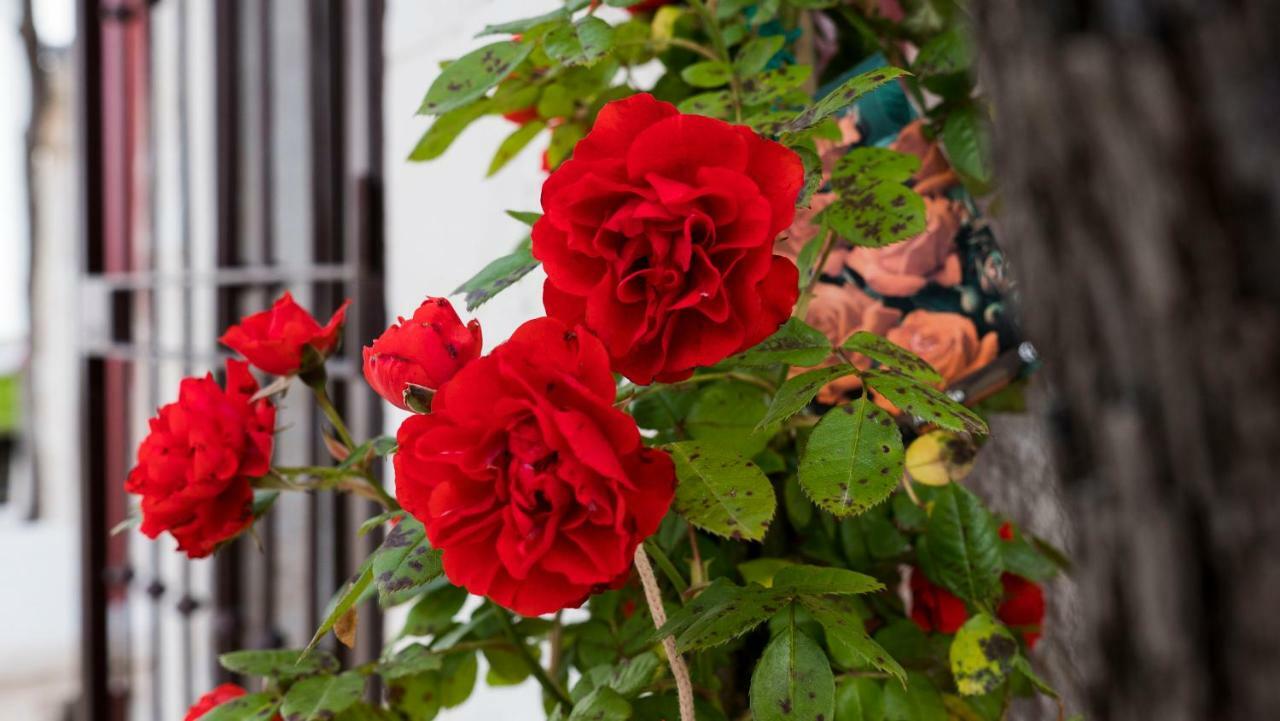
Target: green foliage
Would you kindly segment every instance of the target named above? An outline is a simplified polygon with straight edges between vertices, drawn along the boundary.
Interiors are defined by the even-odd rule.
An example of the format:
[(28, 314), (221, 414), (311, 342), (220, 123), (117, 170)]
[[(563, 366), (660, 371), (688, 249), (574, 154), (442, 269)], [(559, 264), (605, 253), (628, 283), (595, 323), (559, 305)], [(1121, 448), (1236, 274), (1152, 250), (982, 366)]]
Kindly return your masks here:
[(895, 684), (886, 684), (884, 688), (883, 704), (885, 721), (948, 721), (949, 717), (941, 695), (938, 690), (925, 674), (913, 671), (908, 673), (908, 681), (905, 687)]
[(224, 702), (200, 717), (202, 721), (259, 721), (270, 717), (280, 705), (280, 698), (275, 694), (263, 692), (249, 694)]
[(834, 678), (828, 659), (818, 644), (798, 629), (792, 616), (791, 621), (767, 645), (751, 677), (750, 694), (750, 705), (754, 721), (788, 721), (792, 719), (833, 718), (835, 694)]
[(507, 41), (501, 41), (484, 46), (448, 64), (430, 87), (419, 109), (420, 114), (442, 114), (461, 107), (480, 98), (525, 59), (533, 49), (532, 44)]
[(588, 16), (571, 25), (560, 25), (546, 34), (544, 46), (548, 56), (566, 65), (589, 65), (602, 58), (612, 45), (613, 37), (613, 29), (609, 24), (593, 16)]
[(959, 485), (952, 483), (937, 489), (925, 534), (927, 546), (925, 569), (930, 578), (961, 598), (980, 607), (990, 605), (1001, 593), (1000, 575), (1003, 569), (1000, 552), (1000, 541), (994, 520), (973, 494)]
[(913, 353), (896, 345), (882, 337), (866, 331), (858, 331), (845, 340), (842, 347), (846, 350), (864, 355), (872, 360), (896, 370), (904, 375), (927, 384), (939, 384), (944, 380), (930, 365)]
[(832, 185), (839, 198), (819, 214), (819, 221), (856, 246), (883, 247), (917, 235), (925, 229), (924, 199), (903, 184), (919, 166), (917, 157), (881, 148), (864, 147), (855, 149), (838, 162), (832, 176)]
[(873, 70), (851, 78), (817, 102), (799, 114), (785, 125), (783, 129), (789, 132), (796, 132), (809, 128), (830, 115), (850, 106), (864, 95), (886, 83), (909, 73), (899, 68), (887, 67)]
[(1018, 649), (1018, 642), (1010, 631), (988, 614), (981, 613), (973, 616), (958, 630), (951, 645), (949, 656), (951, 669), (959, 692), (965, 695), (977, 695), (991, 692), (999, 688), (1006, 678)]
[(754, 463), (731, 451), (713, 445), (692, 441), (674, 443), (667, 447), (675, 461), (678, 483), (674, 505), (677, 511), (696, 527), (723, 537), (750, 540), (761, 540), (776, 511), (776, 497), (768, 480)]
[(834, 715), (835, 721), (882, 721), (884, 717), (884, 694), (881, 682), (865, 677), (842, 678), (837, 684)]
[(802, 488), (818, 507), (837, 516), (858, 514), (885, 500), (899, 483), (903, 470), (903, 447), (900, 433), (891, 416), (864, 397), (828, 412), (814, 429), (800, 461), (799, 478)]
[(222, 654), (218, 659), (223, 668), (233, 673), (277, 679), (290, 679), (302, 676), (324, 673), (332, 673), (338, 671), (340, 667), (337, 659), (331, 653), (320, 651), (304, 656), (302, 650), (270, 649), (268, 650), (244, 650)]
[(804, 366), (813, 366), (822, 362), (831, 353), (831, 344), (823, 333), (799, 319), (790, 318), (775, 333), (744, 353), (732, 358), (727, 362), (734, 365), (750, 367), (765, 367), (781, 364)]
[(304, 679), (293, 685), (286, 694), (281, 709), (282, 716), (292, 721), (327, 721), (357, 702), (363, 693), (365, 679), (356, 672), (347, 672), (336, 676), (321, 676)]
[(379, 603), (384, 608), (401, 603), (417, 595), (423, 585), (441, 575), (443, 571), (440, 552), (431, 548), (422, 524), (414, 518), (407, 516), (388, 535), (380, 548), (374, 555), (372, 568), (378, 591)]
[(766, 415), (756, 426), (757, 431), (771, 424), (785, 420), (807, 407), (822, 387), (833, 380), (854, 373), (853, 367), (847, 364), (839, 364), (804, 372), (790, 378), (781, 385), (776, 393)]
[(866, 633), (862, 620), (858, 615), (850, 613), (829, 599), (817, 598), (807, 598), (802, 601), (806, 609), (823, 626), (827, 644), (834, 654), (851, 655), (860, 659), (866, 664), (897, 679), (901, 683), (906, 684), (906, 672), (898, 662)]
[(892, 369), (874, 369), (863, 374), (864, 382), (873, 390), (883, 396), (901, 410), (946, 429), (984, 435), (988, 432), (987, 424), (981, 417), (953, 400), (944, 393), (909, 376)]

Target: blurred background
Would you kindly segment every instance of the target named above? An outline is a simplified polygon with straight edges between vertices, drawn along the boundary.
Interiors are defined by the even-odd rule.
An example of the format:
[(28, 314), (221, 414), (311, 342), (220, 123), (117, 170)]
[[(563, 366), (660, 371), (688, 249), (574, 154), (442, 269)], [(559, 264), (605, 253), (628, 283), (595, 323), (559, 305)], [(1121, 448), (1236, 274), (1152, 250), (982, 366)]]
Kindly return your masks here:
[[(410, 314), (426, 294), (445, 295), (491, 258), (506, 253), (525, 232), (503, 209), (537, 210), (541, 148), (531, 148), (494, 179), (483, 178), (490, 153), (510, 128), (496, 116), (479, 121), (444, 158), (428, 165), (404, 162), (428, 122), (414, 113), (441, 60), (466, 53), (485, 22), (529, 14), (524, 0), (0, 0), (0, 86), (7, 90), (0, 118), (0, 438), (0, 645), (0, 720), (118, 719), (176, 721), (196, 697), (226, 677), (214, 660), (222, 650), (305, 645), (328, 598), (368, 550), (354, 533), (370, 509), (320, 496), (285, 496), (260, 530), (264, 551), (246, 539), (212, 560), (187, 561), (166, 536), (153, 543), (136, 534), (108, 535), (128, 514), (122, 484), (148, 416), (175, 396), (179, 378), (222, 366), (219, 332), (243, 313), (264, 307), (284, 289), (324, 318), (347, 296), (354, 301), (338, 375), (341, 403), (357, 434), (373, 435), (398, 423), (357, 381), (359, 350), (397, 314)], [(495, 691), (482, 686), (471, 702), (440, 714), (445, 719), (541, 718), (536, 685)], [(320, 459), (323, 449), (309, 400), (293, 393), (285, 401), (277, 454), (292, 465)], [(537, 272), (478, 312), (491, 343), (541, 309)], [(380, 647), (378, 614), (362, 614), (359, 645), (346, 660), (366, 659)]]

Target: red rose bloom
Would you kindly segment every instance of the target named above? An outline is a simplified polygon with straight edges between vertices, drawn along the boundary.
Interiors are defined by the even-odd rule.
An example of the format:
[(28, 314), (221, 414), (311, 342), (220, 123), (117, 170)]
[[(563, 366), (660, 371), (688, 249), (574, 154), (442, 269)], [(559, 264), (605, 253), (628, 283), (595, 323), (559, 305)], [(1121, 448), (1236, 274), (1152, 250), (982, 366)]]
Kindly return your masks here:
[(228, 701), (245, 695), (246, 691), (238, 685), (231, 683), (227, 683), (219, 686), (199, 698), (189, 709), (183, 721), (195, 721), (216, 707)]
[(549, 316), (586, 327), (602, 340), (617, 371), (637, 383), (677, 381), (689, 377), (695, 368), (713, 364), (766, 338), (790, 315), (798, 294), (798, 272), (792, 261), (772, 253), (776, 236), (790, 225), (803, 179), (802, 161), (794, 152), (745, 128), (707, 117), (680, 114), (675, 107), (643, 93), (605, 105), (587, 136), (575, 146), (572, 157), (552, 173), (541, 189), (544, 214), (532, 229), (532, 251), (545, 267), (544, 303)]
[(590, 334), (548, 317), (525, 322), (507, 342), (461, 369), (435, 396), (432, 414), (410, 416), (400, 427), (395, 465), (397, 497), (405, 509), (423, 522), (430, 542), (442, 550), (444, 570), (451, 581), (525, 616), (538, 615), (581, 604), (591, 593), (625, 583), (637, 545), (656, 530), (672, 500), (675, 483), (673, 463), (665, 453), (644, 447), (634, 420), (614, 407), (615, 387), (604, 345)]
[(299, 371), (303, 361), (303, 347), (310, 346), (323, 357), (331, 353), (337, 345), (349, 300), (340, 307), (323, 327), (304, 309), (295, 302), (290, 293), (285, 292), (270, 309), (244, 317), (239, 324), (228, 329), (221, 338), (221, 342), (236, 351), (257, 368), (276, 375), (289, 375)]
[(138, 449), (137, 464), (130, 472), (125, 483), (126, 492), (141, 495), (142, 533), (153, 539), (166, 530), (178, 541), (178, 548), (192, 558), (208, 556), (216, 545), (238, 534), (251, 523), (253, 492), (249, 481), (269, 472), (276, 410), (267, 400), (249, 401), (259, 387), (244, 362), (228, 359), (225, 391), (211, 376), (183, 379), (177, 402), (161, 407), (150, 423), (150, 431)]
[(997, 617), (1006, 624), (1020, 632), (1029, 649), (1034, 647), (1041, 634), (1040, 630), (1046, 610), (1045, 598), (1041, 586), (1019, 576), (1009, 573), (1003, 573), (1001, 579), (1004, 595), (1004, 599), (997, 610)]
[(925, 632), (955, 633), (968, 618), (968, 612), (963, 601), (942, 587), (931, 583), (919, 569), (911, 569), (909, 584), (911, 593), (910, 618)]
[(363, 351), (364, 375), (370, 386), (386, 400), (403, 409), (410, 410), (404, 400), (404, 393), (409, 384), (434, 390), (444, 384), (464, 365), (479, 356), (482, 346), (482, 336), (478, 321), (473, 320), (464, 326), (449, 301), (443, 298), (428, 297), (408, 320), (401, 318)]

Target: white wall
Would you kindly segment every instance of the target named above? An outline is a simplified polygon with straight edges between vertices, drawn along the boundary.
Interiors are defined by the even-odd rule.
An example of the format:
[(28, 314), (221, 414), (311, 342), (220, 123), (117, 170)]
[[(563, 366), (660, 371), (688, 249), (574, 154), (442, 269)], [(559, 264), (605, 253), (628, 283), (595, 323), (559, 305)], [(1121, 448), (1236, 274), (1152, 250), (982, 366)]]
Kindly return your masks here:
[[(541, 155), (546, 139), (536, 141), (493, 178), (484, 178), (493, 151), (514, 126), (498, 117), (483, 118), (465, 131), (443, 157), (426, 164), (404, 161), (431, 120), (414, 114), (427, 88), (438, 73), (440, 60), (455, 58), (491, 40), (473, 38), (485, 24), (537, 14), (555, 7), (558, 0), (389, 0), (386, 24), (386, 84), (385, 88), (387, 204), (387, 292), (389, 316), (410, 315), (426, 295), (446, 295), (493, 259), (509, 252), (528, 229), (503, 213), (504, 209), (540, 210)], [(531, 682), (514, 688), (492, 689), (483, 684), (483, 672), (475, 694), (464, 706), (440, 714), (443, 721), (530, 721), (543, 719), (538, 688)], [(542, 273), (540, 268), (477, 310), (488, 348), (505, 339), (522, 321), (542, 315), (541, 296)], [(389, 418), (389, 431), (394, 432), (400, 417)], [(461, 299), (454, 298), (456, 308), (463, 312)]]

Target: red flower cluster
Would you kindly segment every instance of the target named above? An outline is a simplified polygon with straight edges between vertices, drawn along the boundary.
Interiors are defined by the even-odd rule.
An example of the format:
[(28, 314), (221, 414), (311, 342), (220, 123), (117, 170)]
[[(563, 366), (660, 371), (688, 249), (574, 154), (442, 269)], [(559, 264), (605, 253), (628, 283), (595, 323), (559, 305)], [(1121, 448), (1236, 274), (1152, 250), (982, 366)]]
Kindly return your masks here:
[(386, 400), (403, 409), (410, 410), (403, 396), (410, 385), (433, 390), (444, 384), (464, 365), (479, 356), (482, 346), (482, 336), (479, 323), (474, 320), (464, 326), (448, 300), (429, 296), (408, 320), (401, 318), (363, 351), (365, 377), (370, 386)]
[(766, 338), (790, 315), (798, 294), (798, 272), (791, 260), (773, 254), (774, 238), (790, 225), (803, 179), (802, 161), (793, 151), (746, 128), (703, 116), (680, 114), (674, 106), (640, 94), (607, 104), (572, 156), (546, 180), (542, 192), (543, 215), (532, 229), (532, 251), (545, 267), (544, 303), (548, 314), (571, 325), (583, 324), (603, 341), (616, 371), (638, 383), (685, 380), (698, 367), (711, 365)]
[(344, 302), (323, 327), (304, 309), (295, 302), (290, 293), (285, 292), (274, 304), (271, 309), (247, 316), (226, 331), (221, 338), (221, 342), (236, 351), (254, 366), (266, 372), (278, 375), (289, 375), (299, 372), (303, 363), (304, 348), (309, 346), (322, 357), (327, 357), (337, 346), (349, 301)]
[(150, 431), (138, 449), (137, 464), (126, 478), (125, 491), (141, 496), (142, 532), (153, 539), (166, 530), (178, 541), (178, 548), (192, 558), (208, 556), (220, 542), (235, 536), (251, 523), (252, 489), (249, 481), (268, 473), (273, 440), (275, 409), (267, 400), (249, 401), (259, 387), (243, 361), (227, 360), (225, 391), (212, 377), (183, 379), (177, 401), (162, 407), (150, 422)]
[[(963, 601), (945, 589), (930, 582), (920, 570), (912, 568), (909, 577), (909, 586), (911, 594), (910, 617), (924, 632), (955, 633), (970, 616)], [(1033, 648), (1040, 637), (1046, 606), (1042, 586), (1012, 573), (1003, 573), (1001, 579), (1003, 591), (1002, 600), (996, 611), (997, 618), (1020, 633), (1028, 648)], [(1010, 541), (1014, 538), (1012, 525), (1006, 522), (998, 529), (1001, 540)]]
[(424, 523), (430, 542), (442, 550), (445, 571), (451, 581), (523, 615), (537, 615), (580, 604), (595, 591), (620, 585), (628, 576), (635, 547), (656, 530), (672, 500), (675, 484), (673, 463), (665, 453), (644, 447), (634, 420), (613, 406), (616, 390), (604, 345), (589, 333), (548, 317), (525, 322), (506, 343), (467, 365), (437, 391), (431, 414), (410, 416), (400, 428), (395, 462), (397, 496), (403, 507)]

